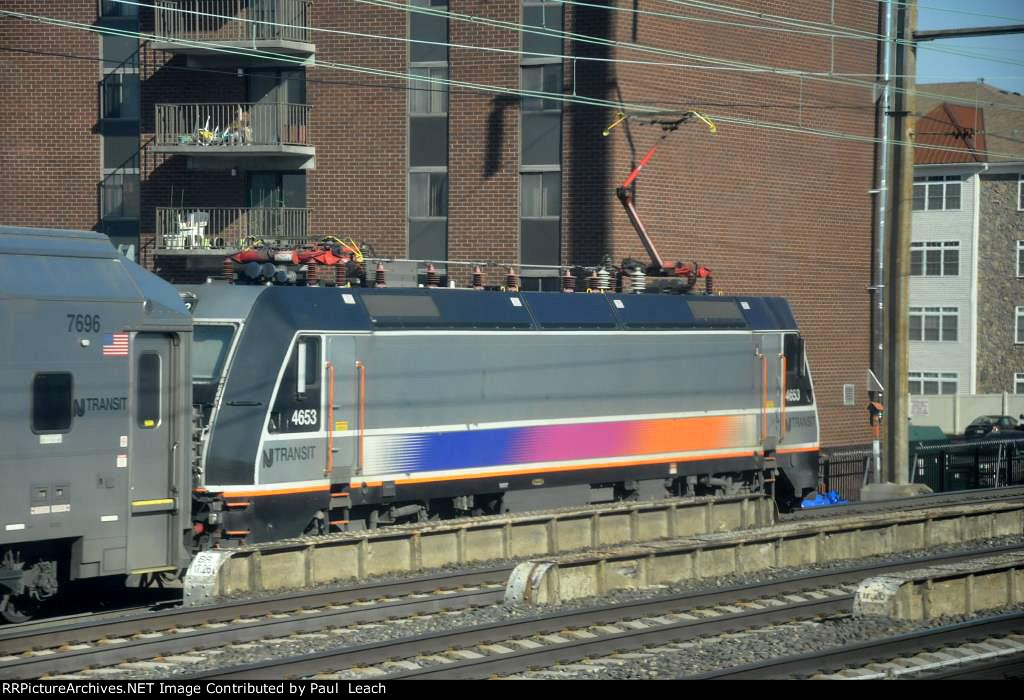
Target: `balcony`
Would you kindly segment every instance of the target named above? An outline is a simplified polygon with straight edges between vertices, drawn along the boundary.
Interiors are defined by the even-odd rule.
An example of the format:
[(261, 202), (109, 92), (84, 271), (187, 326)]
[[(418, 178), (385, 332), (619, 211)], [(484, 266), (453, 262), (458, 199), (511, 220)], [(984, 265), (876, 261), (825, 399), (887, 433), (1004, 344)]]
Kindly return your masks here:
[(188, 168), (206, 170), (228, 170), (234, 168), (250, 170), (279, 170), (312, 169), (314, 165), (315, 148), (310, 144), (309, 135), (310, 106), (297, 104), (212, 103), (156, 104), (154, 152), (188, 156)]
[[(162, 39), (151, 43), (152, 48), (188, 55), (192, 63), (219, 63), (232, 66), (277, 63), (293, 64), (297, 60), (311, 65), (315, 58), (315, 45), (311, 42), (310, 19), (311, 0), (157, 0), (155, 4), (155, 34)], [(246, 55), (246, 52), (265, 52), (271, 56)]]
[(184, 255), (208, 255), (223, 256), (227, 251), (238, 250), (247, 238), (257, 239), (274, 248), (290, 248), (309, 243), (309, 208), (200, 208), (156, 207), (156, 249), (159, 254)]

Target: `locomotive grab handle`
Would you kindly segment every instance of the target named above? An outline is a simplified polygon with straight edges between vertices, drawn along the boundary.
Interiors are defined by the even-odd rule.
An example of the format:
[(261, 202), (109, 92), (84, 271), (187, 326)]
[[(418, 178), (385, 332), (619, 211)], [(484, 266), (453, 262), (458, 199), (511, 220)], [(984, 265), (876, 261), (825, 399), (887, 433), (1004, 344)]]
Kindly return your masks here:
[(762, 421), (761, 440), (763, 445), (767, 438), (767, 418), (768, 414), (767, 403), (767, 355), (760, 355), (762, 367)]
[(359, 406), (359, 417), (357, 454), (356, 473), (361, 475), (363, 471), (364, 449), (365, 419), (365, 366), (362, 362), (357, 360), (355, 364), (359, 374), (358, 396)]
[(786, 400), (786, 393), (787, 389), (786, 384), (787, 360), (784, 353), (780, 353), (781, 364), (780, 387), (781, 385), (780, 400), (780, 442), (784, 439), (786, 431), (785, 424)]
[(325, 477), (330, 477), (333, 470), (333, 440), (335, 427), (334, 418), (334, 393), (335, 371), (332, 362), (326, 362), (325, 364), (328, 374), (328, 409), (327, 432), (327, 462), (325, 472)]

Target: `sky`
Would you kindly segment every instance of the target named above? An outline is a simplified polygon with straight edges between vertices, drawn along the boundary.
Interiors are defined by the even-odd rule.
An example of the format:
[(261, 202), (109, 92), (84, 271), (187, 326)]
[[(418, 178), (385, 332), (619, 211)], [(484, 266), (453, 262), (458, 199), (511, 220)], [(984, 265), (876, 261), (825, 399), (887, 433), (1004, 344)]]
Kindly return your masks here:
[[(918, 43), (918, 83), (974, 81), (982, 77), (986, 83), (998, 88), (1024, 94), (1024, 33), (999, 36), (936, 40)], [(918, 30), (927, 30), (1012, 24), (1024, 24), (1024, 0), (919, 0)], [(943, 52), (942, 50), (954, 50), (984, 56), (977, 58)]]

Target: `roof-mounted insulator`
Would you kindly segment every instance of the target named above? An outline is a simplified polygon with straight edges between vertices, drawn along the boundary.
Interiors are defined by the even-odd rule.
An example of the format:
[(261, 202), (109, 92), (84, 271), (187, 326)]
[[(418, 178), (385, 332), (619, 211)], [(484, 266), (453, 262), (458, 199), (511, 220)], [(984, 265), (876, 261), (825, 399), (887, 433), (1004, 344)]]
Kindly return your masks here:
[(562, 271), (561, 280), (561, 288), (564, 293), (572, 293), (575, 291), (576, 281), (575, 277), (571, 273), (571, 272), (568, 268)]
[(484, 286), (484, 280), (482, 271), (479, 265), (475, 265), (472, 274), (472, 288), (475, 290), (483, 290)]
[(306, 279), (307, 286), (317, 286), (319, 282), (319, 264), (311, 259), (307, 264)]
[(382, 262), (378, 262), (375, 272), (375, 287), (386, 287), (385, 270)]
[(601, 292), (607, 292), (610, 288), (610, 279), (611, 277), (609, 271), (602, 266), (596, 273), (597, 283), (597, 290)]
[(713, 294), (713, 279), (711, 274), (708, 274), (705, 279), (705, 288), (706, 294), (711, 295)]
[(590, 274), (587, 279), (587, 293), (592, 292), (598, 290), (598, 279), (596, 270), (592, 270)]
[(334, 266), (335, 283), (337, 287), (345, 287), (347, 284), (347, 262), (346, 257), (343, 257), (340, 263)]
[(426, 283), (428, 287), (440, 287), (440, 276), (432, 263), (428, 263), (426, 270)]
[(223, 278), (230, 284), (233, 284), (235, 280), (234, 261), (230, 257), (226, 257), (223, 262), (222, 271)]
[(519, 280), (513, 267), (509, 267), (506, 276), (506, 286), (505, 284), (506, 291), (515, 292), (519, 292)]
[(635, 294), (643, 293), (645, 291), (646, 281), (646, 275), (643, 269), (638, 266), (633, 268), (629, 273), (630, 280), (631, 292)]

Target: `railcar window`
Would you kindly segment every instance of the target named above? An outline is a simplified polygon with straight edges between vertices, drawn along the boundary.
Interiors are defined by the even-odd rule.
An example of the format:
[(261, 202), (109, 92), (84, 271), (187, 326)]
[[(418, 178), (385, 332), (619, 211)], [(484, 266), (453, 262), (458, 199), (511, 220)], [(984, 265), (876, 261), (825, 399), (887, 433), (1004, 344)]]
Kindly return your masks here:
[(33, 382), (32, 415), (32, 430), (36, 433), (61, 433), (70, 431), (72, 415), (72, 377), (70, 373), (42, 373), (35, 375)]
[(786, 405), (810, 405), (813, 401), (812, 390), (808, 376), (803, 342), (799, 335), (791, 334), (784, 334), (783, 350), (786, 362)]
[(207, 382), (218, 379), (222, 376), (235, 328), (229, 325), (196, 325), (193, 330), (191, 363), (193, 382)]
[(311, 336), (300, 336), (293, 346), (289, 359), (279, 385), (268, 428), (270, 433), (316, 432), (320, 430), (321, 420), (321, 379), (322, 367), (320, 338)]
[(138, 426), (145, 429), (157, 428), (161, 419), (161, 361), (159, 355), (155, 353), (144, 353), (138, 358), (137, 385), (137, 395), (136, 406)]

